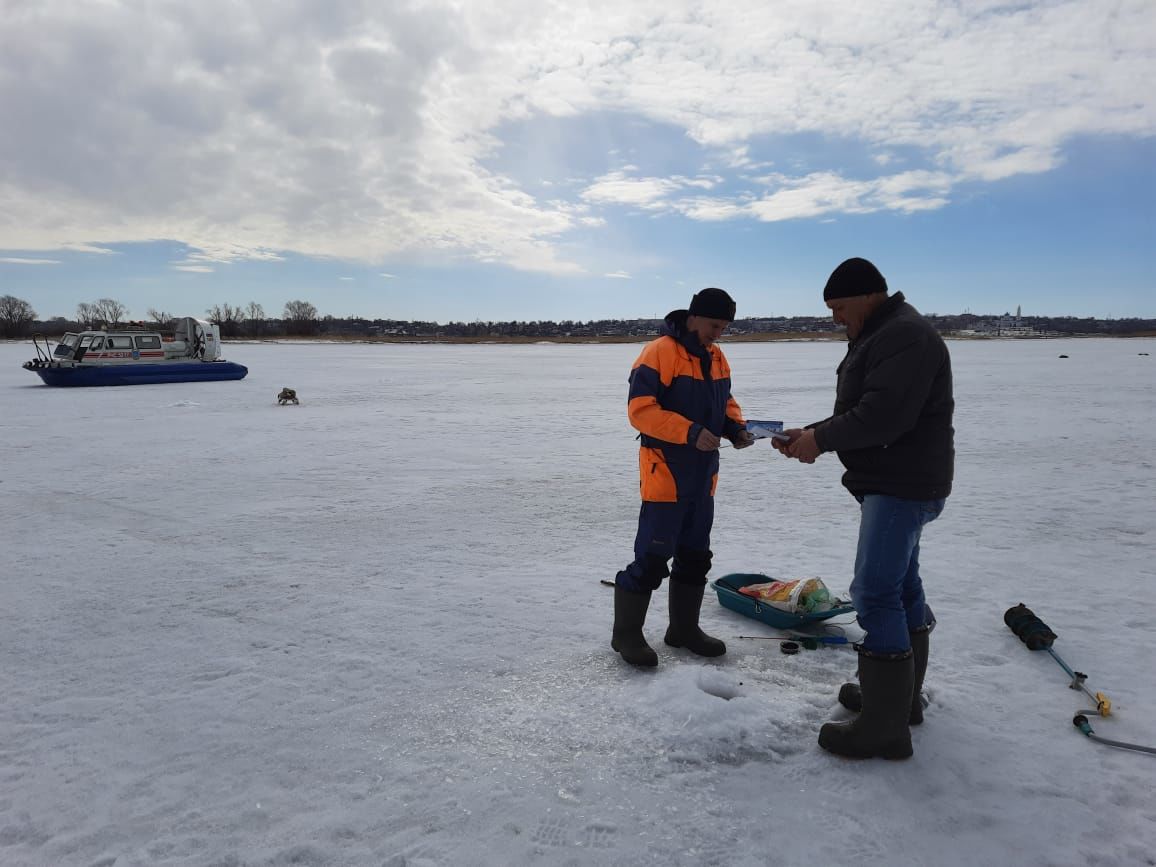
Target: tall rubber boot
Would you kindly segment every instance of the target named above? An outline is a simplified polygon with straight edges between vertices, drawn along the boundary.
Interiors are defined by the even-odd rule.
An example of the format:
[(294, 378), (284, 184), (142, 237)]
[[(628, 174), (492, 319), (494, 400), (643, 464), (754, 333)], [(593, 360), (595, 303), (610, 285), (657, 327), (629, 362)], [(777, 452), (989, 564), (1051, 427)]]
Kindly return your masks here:
[(658, 661), (656, 653), (647, 643), (642, 630), (651, 597), (651, 592), (632, 592), (615, 585), (614, 604), (614, 620), (611, 645), (614, 650), (620, 653), (623, 659), (632, 665), (640, 667), (656, 667)]
[(824, 724), (821, 728), (818, 739), (819, 745), (832, 753), (851, 758), (871, 758), (904, 759), (913, 755), (908, 720), (911, 707), (914, 667), (912, 655), (895, 658), (869, 656), (860, 651), (859, 662), (862, 709), (859, 716), (849, 722)]
[(697, 655), (707, 657), (716, 657), (725, 654), (726, 647), (724, 642), (703, 632), (699, 626), (699, 617), (706, 585), (693, 585), (670, 580), (669, 585), (669, 606), (670, 624), (664, 638), (666, 644), (673, 647), (683, 647)]
[[(929, 639), (930, 629), (924, 629), (910, 634), (911, 647), (913, 656), (914, 676), (912, 700), (908, 721), (909, 725), (920, 725), (923, 721), (924, 701), (922, 690), (929, 654)], [(842, 685), (838, 697), (840, 705), (854, 712), (860, 712), (862, 705), (861, 691), (859, 684), (850, 682)]]
[(913, 686), (912, 699), (909, 717), (909, 725), (920, 725), (923, 721), (924, 699), (922, 693), (929, 655), (929, 628), (910, 634), (913, 657)]

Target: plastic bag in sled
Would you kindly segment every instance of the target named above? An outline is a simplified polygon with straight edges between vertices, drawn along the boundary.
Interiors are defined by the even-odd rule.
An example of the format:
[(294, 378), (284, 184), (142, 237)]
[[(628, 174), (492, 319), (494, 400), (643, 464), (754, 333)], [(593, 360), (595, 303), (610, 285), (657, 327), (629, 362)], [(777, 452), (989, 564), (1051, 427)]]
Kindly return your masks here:
[(841, 614), (852, 613), (854, 609), (847, 600), (831, 597), (828, 604), (812, 606), (812, 610), (805, 610), (805, 603), (800, 604), (797, 595), (790, 610), (741, 592), (741, 588), (769, 584), (775, 580), (764, 574), (732, 573), (715, 580), (711, 585), (717, 593), (720, 604), (727, 608), (776, 628), (793, 628), (825, 620)]

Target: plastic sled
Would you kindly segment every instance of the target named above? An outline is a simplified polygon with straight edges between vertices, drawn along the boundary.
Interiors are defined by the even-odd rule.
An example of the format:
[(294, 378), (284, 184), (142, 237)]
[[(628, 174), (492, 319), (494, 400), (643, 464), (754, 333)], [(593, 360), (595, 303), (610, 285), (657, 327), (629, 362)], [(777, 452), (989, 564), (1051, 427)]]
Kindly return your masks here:
[(782, 610), (739, 592), (739, 588), (754, 584), (765, 583), (776, 580), (764, 574), (732, 573), (715, 580), (711, 584), (722, 606), (778, 629), (796, 628), (819, 622), (841, 614), (852, 613), (854, 609), (847, 600), (834, 599), (835, 606), (825, 611), (806, 613), (794, 613)]

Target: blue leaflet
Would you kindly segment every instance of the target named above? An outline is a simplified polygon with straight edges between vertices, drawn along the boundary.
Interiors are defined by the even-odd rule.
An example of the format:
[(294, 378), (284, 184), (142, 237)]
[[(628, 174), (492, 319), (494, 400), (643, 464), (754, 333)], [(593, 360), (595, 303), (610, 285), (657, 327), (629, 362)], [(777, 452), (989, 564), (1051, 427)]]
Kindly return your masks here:
[(777, 421), (763, 420), (759, 421), (753, 420), (747, 420), (746, 425), (746, 429), (757, 439), (772, 437), (777, 434), (781, 435), (784, 425), (783, 421)]

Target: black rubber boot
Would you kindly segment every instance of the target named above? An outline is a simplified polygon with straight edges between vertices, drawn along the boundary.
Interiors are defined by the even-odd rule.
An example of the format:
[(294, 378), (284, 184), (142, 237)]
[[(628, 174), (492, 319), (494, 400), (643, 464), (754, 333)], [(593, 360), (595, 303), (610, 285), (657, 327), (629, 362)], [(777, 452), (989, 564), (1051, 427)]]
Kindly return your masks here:
[(909, 725), (920, 725), (923, 721), (924, 699), (922, 692), (928, 661), (929, 649), (929, 639), (930, 629), (911, 634), (911, 643), (913, 655), (913, 684), (912, 699), (909, 717)]
[(658, 661), (656, 653), (647, 643), (642, 630), (651, 597), (651, 592), (632, 592), (616, 585), (614, 599), (614, 621), (611, 645), (614, 650), (620, 653), (623, 659), (632, 665), (640, 667), (656, 667)]
[(911, 707), (914, 672), (913, 655), (894, 658), (868, 656), (860, 650), (859, 665), (862, 706), (859, 716), (849, 722), (823, 724), (818, 737), (819, 745), (832, 753), (851, 758), (871, 758), (904, 759), (913, 755), (908, 720)]
[[(909, 725), (918, 725), (922, 723), (925, 700), (922, 694), (922, 688), (925, 676), (929, 652), (929, 639), (930, 629), (924, 629), (910, 634), (911, 647), (913, 656), (914, 674), (912, 701), (908, 721)], [(838, 697), (840, 705), (854, 712), (860, 712), (862, 705), (861, 689), (858, 683), (849, 682), (842, 685)]]
[(699, 626), (699, 615), (706, 585), (693, 585), (670, 580), (669, 585), (669, 606), (670, 624), (664, 639), (668, 646), (685, 648), (695, 654), (706, 657), (716, 657), (725, 654), (726, 647), (723, 641), (705, 634)]

